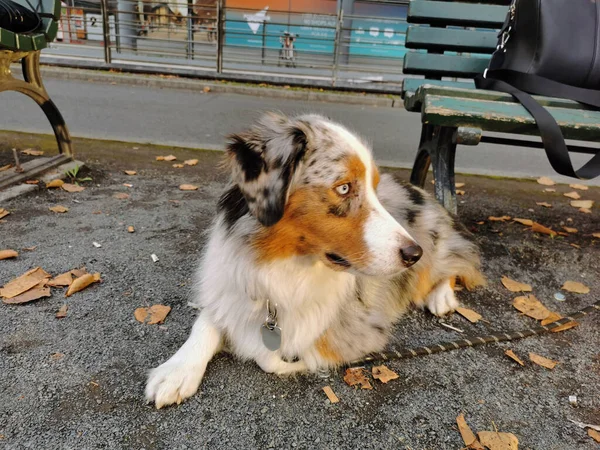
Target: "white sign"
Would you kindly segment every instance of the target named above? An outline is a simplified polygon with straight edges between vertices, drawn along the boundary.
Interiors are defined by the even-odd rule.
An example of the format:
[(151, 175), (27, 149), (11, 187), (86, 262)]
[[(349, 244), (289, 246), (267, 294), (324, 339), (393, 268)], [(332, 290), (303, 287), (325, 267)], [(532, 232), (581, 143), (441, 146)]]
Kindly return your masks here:
[[(87, 40), (92, 41), (103, 41), (103, 21), (102, 15), (98, 14), (89, 14), (89, 13), (85, 15), (86, 24)], [(114, 43), (116, 41), (115, 20), (115, 16), (109, 16), (109, 31), (110, 41)]]

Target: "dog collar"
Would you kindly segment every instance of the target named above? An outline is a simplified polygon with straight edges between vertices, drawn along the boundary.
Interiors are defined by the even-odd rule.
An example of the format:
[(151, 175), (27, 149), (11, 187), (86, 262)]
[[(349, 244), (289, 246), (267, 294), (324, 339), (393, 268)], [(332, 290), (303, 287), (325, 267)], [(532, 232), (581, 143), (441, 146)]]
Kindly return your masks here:
[(276, 303), (272, 308), (268, 298), (266, 302), (267, 315), (265, 321), (261, 327), (261, 333), (263, 344), (271, 351), (279, 350), (281, 346), (281, 329), (278, 325), (277, 320), (277, 307)]

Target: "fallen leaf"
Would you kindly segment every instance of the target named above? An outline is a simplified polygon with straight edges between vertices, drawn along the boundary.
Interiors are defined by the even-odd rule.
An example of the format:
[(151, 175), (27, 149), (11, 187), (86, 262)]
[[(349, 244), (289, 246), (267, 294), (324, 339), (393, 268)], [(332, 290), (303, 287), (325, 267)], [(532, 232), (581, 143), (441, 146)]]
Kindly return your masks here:
[(197, 159), (193, 159), (189, 160), (185, 160), (184, 163), (185, 165), (194, 166), (198, 164), (199, 160)]
[(84, 289), (88, 286), (95, 282), (100, 281), (100, 273), (91, 274), (87, 273), (75, 279), (71, 284), (64, 297), (68, 297)]
[(3, 208), (0, 208), (0, 219), (4, 218), (5, 217), (11, 213), (7, 210)]
[(531, 226), (533, 225), (533, 221), (529, 219), (513, 218), (513, 222), (514, 221), (526, 226)]
[(465, 193), (465, 191), (463, 190), (458, 189), (454, 192), (456, 192), (456, 195), (464, 195)]
[(527, 296), (522, 296), (516, 297), (513, 301), (513, 307), (529, 317), (533, 318), (537, 320), (542, 320), (546, 318), (550, 315), (550, 311), (533, 295), (531, 294)]
[(571, 200), (570, 205), (577, 208), (581, 208), (590, 209), (593, 207), (594, 201), (592, 200)]
[(135, 230), (133, 226), (128, 226), (127, 230), (129, 233), (133, 233)]
[(509, 220), (512, 218), (509, 216), (503, 216), (497, 217), (493, 216), (489, 216), (488, 219), (490, 221), (504, 221)]
[(469, 449), (484, 450), (474, 434), (466, 422), (464, 416), (465, 415), (461, 413), (456, 419), (459, 431), (464, 442), (466, 447)]
[(139, 322), (149, 324), (147, 325), (159, 324), (163, 323), (170, 311), (171, 307), (159, 304), (146, 308), (142, 307), (138, 308), (134, 311), (134, 316)]
[(565, 282), (561, 288), (562, 289), (567, 291), (570, 292), (581, 294), (586, 294), (590, 292), (590, 288), (579, 282), (571, 281), (565, 281)]
[(125, 170), (124, 172), (125, 174), (133, 176), (133, 175), (137, 175), (137, 172), (133, 170)]
[(579, 325), (579, 322), (573, 321), (572, 321), (565, 324), (555, 328), (551, 330), (551, 331), (555, 333), (557, 332), (561, 332), (575, 327)]
[(546, 192), (556, 192), (556, 189), (552, 188), (547, 188), (543, 190)]
[(74, 193), (79, 192), (85, 190), (85, 187), (69, 183), (62, 183), (64, 184), (60, 187), (64, 190), (70, 193)]
[(77, 278), (78, 278), (88, 273), (85, 268), (82, 268), (78, 269), (74, 269), (70, 271), (71, 274)]
[(183, 168), (184, 166), (184, 164), (173, 164), (173, 167), (176, 168)]
[(206, 85), (203, 89), (203, 92), (206, 93), (207, 93), (211, 91), (211, 88), (207, 86)]
[(572, 199), (577, 200), (581, 198), (580, 194), (574, 191), (566, 193), (563, 194), (564, 196)]
[(556, 184), (553, 180), (547, 177), (543, 176), (539, 178), (538, 177), (537, 181), (539, 184), (548, 186), (552, 186)]
[(543, 234), (547, 234), (553, 237), (558, 233), (556, 232), (551, 229), (540, 224), (536, 222), (534, 222), (532, 226), (532, 231), (535, 232)]
[(544, 319), (541, 321), (541, 325), (544, 326), (554, 322), (561, 319), (562, 317), (561, 315), (555, 312), (551, 311), (549, 315)]
[(164, 161), (169, 161), (167, 162), (173, 161), (177, 159), (174, 155), (163, 156)]
[(588, 428), (587, 432), (589, 436), (593, 438), (596, 442), (600, 443), (600, 432), (590, 428)]
[(156, 159), (156, 161), (164, 161), (165, 157), (163, 156), (157, 156)]
[(461, 182), (457, 182), (459, 183), (455, 183), (455, 188), (461, 188), (465, 186), (465, 183)]
[(39, 180), (27, 180), (26, 179), (25, 184), (33, 185), (35, 185), (39, 184)]
[(51, 278), (52, 276), (39, 267), (35, 268), (30, 270), (17, 278), (12, 280), (0, 289), (0, 296), (4, 297), (8, 299), (23, 293), (37, 285), (41, 282)]
[(0, 168), (0, 172), (5, 171), (11, 168), (12, 166), (12, 164), (8, 164), (4, 166), (1, 166)]
[(551, 208), (552, 206), (552, 205), (546, 202), (537, 202), (535, 203), (539, 206), (542, 206), (547, 208)]
[(569, 245), (575, 248), (580, 249), (581, 247), (582, 246), (572, 243), (569, 244)]
[(56, 287), (61, 286), (70, 286), (73, 280), (71, 271), (64, 273), (59, 275), (47, 282), (48, 286)]
[(470, 309), (461, 307), (457, 307), (455, 311), (468, 320), (473, 323), (477, 323), (482, 317), (480, 314)]
[(194, 185), (188, 184), (183, 184), (179, 186), (179, 189), (183, 191), (193, 191), (198, 189), (198, 187)]
[(480, 221), (476, 222), (477, 225), (481, 225), (485, 224), (485, 221)]
[(8, 259), (10, 258), (14, 258), (18, 256), (18, 252), (14, 251), (16, 250), (9, 249), (5, 249), (7, 250), (0, 250), (0, 260)]
[(7, 304), (21, 304), (26, 303), (45, 297), (50, 297), (51, 295), (49, 287), (45, 286), (46, 280), (43, 280), (34, 287), (19, 295), (15, 296), (11, 298), (4, 298), (3, 302)]
[(587, 190), (589, 189), (588, 186), (579, 184), (571, 184), (568, 186), (574, 189), (583, 190)]
[(46, 188), (58, 188), (62, 186), (63, 186), (64, 182), (62, 179), (57, 179), (53, 180), (48, 183), (46, 183)]
[(113, 195), (114, 198), (124, 200), (124, 199), (128, 199), (130, 196), (129, 194), (125, 193), (117, 193)]
[(587, 214), (591, 214), (591, 209), (587, 208), (579, 208), (579, 212), (581, 212)]
[(565, 226), (563, 226), (563, 229), (569, 233), (576, 233), (579, 231), (575, 228)]
[(329, 400), (332, 404), (340, 402), (339, 401), (339, 399), (333, 391), (331, 387), (330, 386), (326, 386), (322, 388)]
[(505, 353), (505, 355), (509, 357), (515, 361), (522, 366), (524, 366), (525, 365), (523, 361), (511, 350), (506, 350)]
[(510, 433), (491, 431), (479, 431), (477, 435), (482, 445), (490, 450), (518, 450), (518, 439), (514, 434)]
[(26, 149), (21, 152), (23, 154), (33, 156), (40, 156), (44, 154), (44, 151), (35, 150), (30, 148), (28, 149)]
[(529, 353), (529, 359), (534, 363), (541, 366), (551, 370), (558, 364), (558, 361), (555, 361), (536, 354), (534, 353)]
[(385, 384), (394, 379), (399, 378), (399, 375), (385, 366), (384, 364), (379, 366), (374, 366), (372, 369), (372, 374), (373, 378), (379, 380)]
[(65, 356), (63, 353), (54, 353), (50, 355), (50, 359), (54, 361), (57, 361), (61, 359)]
[(598, 238), (600, 239), (600, 232), (595, 232), (597, 233), (592, 233), (592, 235), (593, 237)]
[(127, 183), (123, 183), (123, 186), (130, 188), (134, 187), (133, 186), (132, 184)]
[(531, 286), (527, 284), (515, 281), (503, 275), (501, 281), (505, 288), (512, 292), (531, 292), (532, 290)]
[(28, 247), (22, 249), (28, 251), (33, 251), (38, 247), (36, 246), (31, 246), (33, 247)]
[(68, 306), (67, 304), (64, 304), (57, 312), (55, 315), (56, 318), (64, 318), (67, 316)]
[(69, 211), (69, 208), (60, 205), (56, 205), (58, 206), (51, 207), (48, 209), (56, 213), (65, 213)]
[(366, 376), (364, 372), (363, 368), (347, 368), (343, 380), (350, 386), (360, 385), (361, 389), (373, 389), (373, 388)]

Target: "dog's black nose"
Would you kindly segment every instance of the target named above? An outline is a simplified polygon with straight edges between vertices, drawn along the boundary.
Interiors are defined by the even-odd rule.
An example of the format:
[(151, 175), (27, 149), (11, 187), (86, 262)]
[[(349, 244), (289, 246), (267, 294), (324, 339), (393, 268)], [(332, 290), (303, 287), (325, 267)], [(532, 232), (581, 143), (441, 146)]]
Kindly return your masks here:
[(421, 257), (423, 253), (422, 249), (418, 244), (414, 244), (400, 249), (400, 255), (402, 260), (406, 267), (409, 267), (416, 263)]

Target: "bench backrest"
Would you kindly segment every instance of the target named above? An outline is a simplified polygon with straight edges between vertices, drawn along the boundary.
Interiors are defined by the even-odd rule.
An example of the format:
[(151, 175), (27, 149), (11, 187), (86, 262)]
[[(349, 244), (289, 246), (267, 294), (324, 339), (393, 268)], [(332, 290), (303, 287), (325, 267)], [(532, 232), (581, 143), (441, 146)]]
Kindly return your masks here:
[[(46, 47), (48, 43), (53, 41), (57, 34), (61, 11), (61, 0), (28, 0), (34, 8), (38, 7), (38, 12), (48, 14), (52, 14), (52, 17), (46, 17), (42, 18), (42, 25), (41, 29), (33, 33), (16, 33), (0, 28), (0, 48), (4, 47), (9, 49), (26, 51), (39, 50)], [(30, 9), (30, 7), (26, 0), (13, 0), (16, 2)]]
[(422, 75), (427, 79), (440, 80), (444, 77), (463, 78), (472, 78), (476, 75), (482, 73), (489, 63), (489, 55), (496, 49), (498, 31), (504, 22), (510, 0), (482, 0), (478, 3), (463, 1), (454, 1), (412, 0), (409, 6), (407, 20), (412, 25), (408, 29), (405, 46), (416, 51), (410, 51), (405, 55), (403, 70), (405, 74)]

